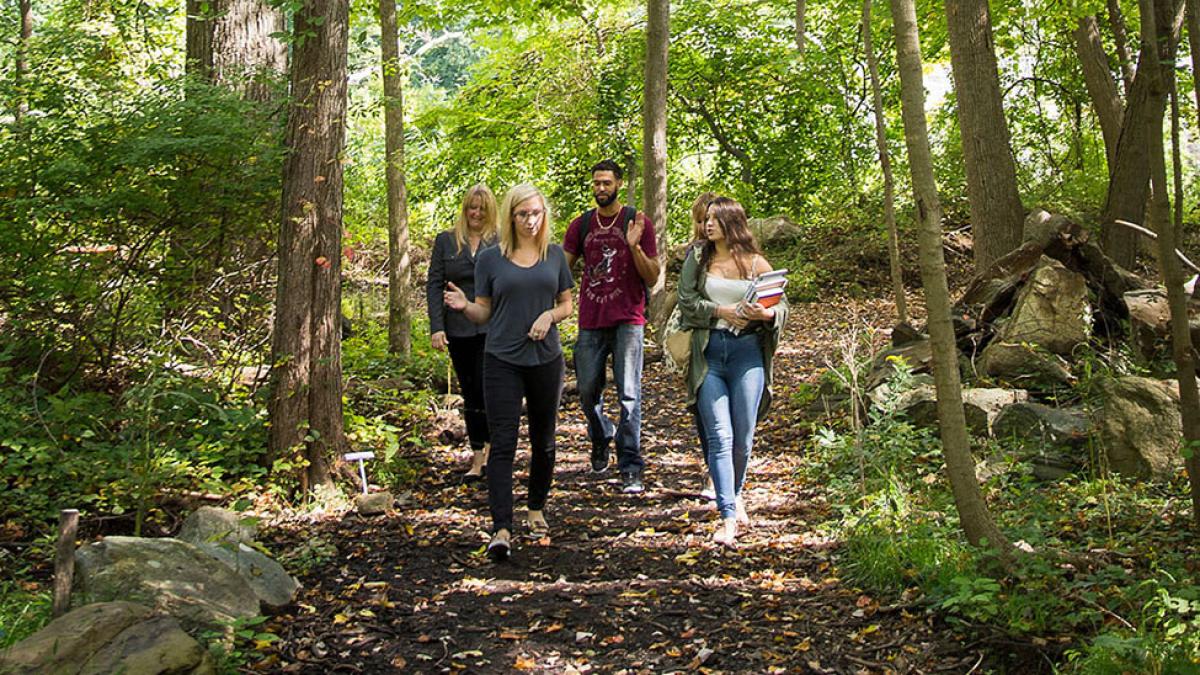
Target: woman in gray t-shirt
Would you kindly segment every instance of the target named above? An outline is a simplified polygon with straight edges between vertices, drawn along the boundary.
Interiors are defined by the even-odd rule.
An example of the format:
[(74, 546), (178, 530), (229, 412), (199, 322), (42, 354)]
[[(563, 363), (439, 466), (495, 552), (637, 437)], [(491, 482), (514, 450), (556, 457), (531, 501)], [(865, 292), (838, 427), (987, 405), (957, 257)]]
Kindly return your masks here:
[(477, 323), (489, 322), (484, 361), (484, 391), (492, 445), (486, 471), (494, 533), (487, 552), (496, 562), (509, 558), (513, 523), (512, 466), (517, 446), (522, 400), (526, 402), (531, 450), (528, 498), (528, 527), (537, 537), (549, 531), (543, 510), (551, 486), (555, 459), (555, 431), (565, 366), (556, 324), (573, 314), (572, 276), (561, 247), (550, 243), (551, 217), (542, 193), (527, 183), (510, 189), (500, 209), (499, 245), (480, 252), (475, 271), (475, 301), (470, 301), (458, 287), (450, 283), (444, 295), (445, 305)]

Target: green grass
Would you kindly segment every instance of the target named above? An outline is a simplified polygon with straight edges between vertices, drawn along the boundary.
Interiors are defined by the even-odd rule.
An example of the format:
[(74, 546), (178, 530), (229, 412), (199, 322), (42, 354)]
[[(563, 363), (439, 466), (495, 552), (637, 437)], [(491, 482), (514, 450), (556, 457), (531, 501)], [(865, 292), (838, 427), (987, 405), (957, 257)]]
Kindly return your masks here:
[(0, 652), (37, 631), (49, 622), (51, 613), (51, 594), (48, 588), (37, 587), (30, 589), (15, 581), (0, 581)]

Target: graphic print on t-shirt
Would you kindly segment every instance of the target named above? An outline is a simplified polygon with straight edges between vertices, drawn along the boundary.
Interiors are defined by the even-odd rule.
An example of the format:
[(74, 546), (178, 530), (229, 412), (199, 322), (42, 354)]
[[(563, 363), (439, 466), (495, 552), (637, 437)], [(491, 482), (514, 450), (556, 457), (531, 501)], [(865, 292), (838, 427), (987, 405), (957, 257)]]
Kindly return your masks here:
[(598, 304), (605, 304), (624, 294), (626, 284), (620, 281), (627, 272), (628, 256), (620, 256), (621, 247), (628, 248), (620, 228), (610, 228), (603, 231), (596, 227), (589, 235), (585, 244), (585, 264), (586, 268), (583, 291), (590, 300)]

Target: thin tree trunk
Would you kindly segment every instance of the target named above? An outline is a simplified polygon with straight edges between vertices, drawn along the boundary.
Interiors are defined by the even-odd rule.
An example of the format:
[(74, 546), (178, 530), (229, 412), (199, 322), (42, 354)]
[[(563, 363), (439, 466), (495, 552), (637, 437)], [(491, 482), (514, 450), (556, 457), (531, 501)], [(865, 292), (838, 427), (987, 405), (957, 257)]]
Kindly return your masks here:
[(1197, 109), (1200, 114), (1200, 72), (1197, 68), (1200, 64), (1200, 0), (1186, 0), (1186, 16), (1187, 30), (1192, 67), (1193, 84), (1194, 96), (1198, 105)]
[(1017, 186), (1015, 164), (1011, 149), (1010, 135), (1004, 113), (995, 54), (988, 0), (945, 0), (954, 86), (957, 99), (957, 111), (966, 174), (976, 269), (984, 269), (994, 261), (1018, 247), (1022, 241), (1024, 213)]
[(1134, 67), (1128, 48), (1128, 38), (1126, 26), (1120, 6), (1119, 0), (1106, 0), (1109, 20), (1114, 36), (1114, 40), (1126, 95), (1129, 94), (1134, 77)]
[(914, 0), (890, 0), (895, 25), (897, 58), (901, 80), (902, 112), (918, 217), (921, 273), (927, 301), (939, 424), (947, 473), (963, 529), (969, 541), (977, 547), (986, 544), (1005, 553), (1010, 549), (1007, 540), (993, 521), (978, 485), (966, 427), (942, 245), (941, 208), (936, 185), (925, 117), (923, 76)]
[[(666, 118), (670, 4), (669, 0), (647, 0), (647, 46), (644, 87), (643, 150), (644, 211), (657, 229), (657, 242), (660, 253), (664, 251), (667, 243), (666, 203), (667, 197), (666, 155), (667, 149)], [(659, 277), (651, 291), (658, 294), (665, 286), (666, 265), (660, 265)]]
[(1085, 84), (1095, 112), (1099, 121), (1105, 145), (1107, 160), (1110, 170), (1114, 162), (1123, 113), (1123, 107), (1116, 83), (1113, 78), (1110, 69), (1107, 55), (1104, 51), (1095, 17), (1087, 16), (1079, 19), (1079, 24), (1074, 34), (1076, 41), (1076, 49), (1083, 72)]
[(291, 77), (292, 98), (286, 132), (287, 158), (285, 162), (276, 309), (272, 348), (272, 392), (269, 406), (270, 422), (270, 458), (289, 458), (301, 447), (307, 464), (302, 483), (304, 490), (331, 483), (328, 456), (344, 447), (341, 399), (340, 280), (343, 189), (342, 151), (344, 146), (348, 23), (348, 0), (309, 0), (295, 17), (293, 66)]
[[(1154, 5), (1155, 14), (1142, 17), (1142, 43), (1138, 67), (1129, 90), (1114, 162), (1110, 169), (1110, 179), (1102, 220), (1101, 244), (1106, 254), (1119, 265), (1130, 269), (1136, 260), (1137, 236), (1132, 230), (1114, 225), (1116, 220), (1142, 222), (1150, 193), (1151, 149), (1153, 129), (1161, 129), (1161, 123), (1154, 127), (1152, 119), (1162, 120), (1167, 101), (1165, 91), (1157, 91), (1151, 85), (1152, 78), (1148, 64), (1152, 62), (1168, 63), (1174, 60), (1177, 38), (1175, 31), (1175, 10), (1168, 0)], [(1157, 43), (1146, 38), (1151, 33), (1167, 38)]]
[[(1179, 389), (1183, 436), (1189, 452), (1186, 462), (1189, 477), (1193, 510), (1193, 527), (1200, 531), (1200, 452), (1200, 390), (1197, 386), (1195, 354), (1190, 334), (1187, 293), (1184, 288), (1184, 275), (1175, 254), (1177, 237), (1182, 230), (1183, 192), (1181, 159), (1179, 144), (1179, 112), (1174, 70), (1171, 66), (1161, 67), (1155, 61), (1155, 90), (1164, 89), (1170, 92), (1172, 156), (1175, 190), (1174, 223), (1171, 219), (1167, 193), (1165, 161), (1162, 145), (1161, 115), (1154, 121), (1158, 125), (1151, 129), (1152, 145), (1152, 221), (1158, 230), (1159, 267), (1168, 296), (1172, 338), (1172, 349)], [(1153, 11), (1148, 7), (1154, 0), (1141, 0), (1142, 12)]]
[[(624, 203), (632, 205), (637, 204), (638, 184), (639, 175), (638, 172), (638, 157), (632, 151), (626, 156), (625, 167), (625, 181), (626, 194), (624, 199)], [(656, 223), (656, 227), (662, 227)]]
[(27, 109), (27, 99), (24, 89), (24, 77), (28, 70), (28, 48), (32, 36), (33, 24), (31, 0), (18, 0), (19, 18), (19, 37), (16, 49), (14, 68), (14, 90), (15, 96), (13, 110), (15, 126), (20, 128), (23, 117)]
[(894, 180), (887, 143), (886, 124), (877, 61), (873, 46), (872, 25), (872, 0), (863, 0), (862, 28), (864, 48), (872, 90), (873, 113), (875, 118), (876, 144), (884, 179), (884, 213), (888, 236), (890, 271), (897, 312), (898, 323), (907, 323), (908, 319), (906, 301), (898, 243), (898, 232), (895, 214), (894, 195)]
[(806, 0), (796, 0), (795, 9), (795, 39), (798, 52), (803, 57), (806, 46)]
[(389, 256), (389, 288), (388, 337), (389, 351), (395, 354), (408, 355), (411, 350), (411, 329), (409, 299), (411, 278), (405, 166), (403, 92), (396, 20), (396, 0), (378, 0), (381, 29), (385, 122), (386, 167)]

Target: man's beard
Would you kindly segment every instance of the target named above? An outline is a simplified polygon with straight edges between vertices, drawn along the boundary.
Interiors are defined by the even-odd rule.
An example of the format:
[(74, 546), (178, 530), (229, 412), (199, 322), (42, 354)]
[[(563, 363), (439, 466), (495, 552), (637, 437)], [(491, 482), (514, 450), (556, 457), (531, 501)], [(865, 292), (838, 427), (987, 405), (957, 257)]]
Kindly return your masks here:
[(606, 196), (593, 195), (598, 206), (602, 207), (606, 207), (612, 204), (616, 201), (618, 195), (616, 191)]

